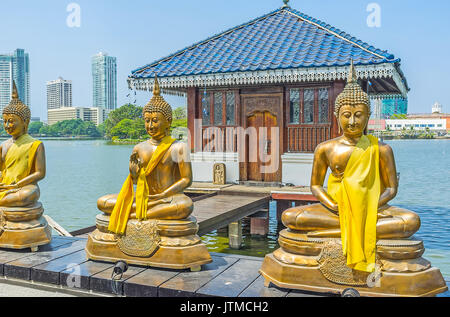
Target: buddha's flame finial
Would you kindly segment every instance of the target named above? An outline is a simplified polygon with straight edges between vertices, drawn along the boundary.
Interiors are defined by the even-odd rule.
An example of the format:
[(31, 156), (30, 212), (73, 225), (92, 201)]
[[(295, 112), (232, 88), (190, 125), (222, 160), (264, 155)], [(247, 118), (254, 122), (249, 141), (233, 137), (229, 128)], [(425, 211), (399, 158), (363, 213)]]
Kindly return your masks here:
[(148, 113), (158, 112), (162, 113), (167, 120), (168, 122), (172, 122), (172, 111), (171, 107), (164, 99), (160, 94), (161, 94), (160, 88), (158, 80), (156, 73), (155, 72), (155, 77), (153, 89), (153, 95), (151, 99), (143, 109), (143, 113), (149, 112)]
[(364, 91), (358, 83), (356, 70), (352, 58), (348, 76), (347, 83), (344, 89), (338, 96), (335, 103), (335, 113), (336, 117), (339, 117), (340, 108), (345, 105), (353, 105), (353, 106), (362, 104), (366, 106), (370, 114), (370, 102), (368, 94)]
[(357, 83), (357, 77), (355, 68), (354, 64), (353, 59), (351, 59), (351, 63), (349, 73), (348, 80), (348, 84), (351, 83)]
[(12, 97), (11, 99), (16, 100), (20, 99), (19, 98), (19, 97), (16, 85), (14, 79), (13, 82)]
[(155, 72), (155, 77), (153, 91), (153, 95), (156, 96), (160, 96), (160, 88), (158, 80), (156, 73)]
[(12, 89), (11, 100), (9, 104), (5, 107), (3, 109), (2, 115), (9, 114), (11, 114), (19, 116), (27, 125), (30, 121), (31, 117), (31, 112), (28, 106), (23, 103), (19, 98), (19, 96), (15, 82), (14, 80), (12, 83)]

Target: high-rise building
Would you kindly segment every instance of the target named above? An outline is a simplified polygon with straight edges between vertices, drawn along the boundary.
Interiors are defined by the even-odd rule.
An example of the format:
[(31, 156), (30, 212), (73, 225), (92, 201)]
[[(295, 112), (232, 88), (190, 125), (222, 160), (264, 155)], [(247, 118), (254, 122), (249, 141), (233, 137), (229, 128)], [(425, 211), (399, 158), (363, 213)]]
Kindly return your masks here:
[(12, 81), (15, 81), (19, 96), (22, 102), (31, 107), (30, 102), (30, 74), (29, 55), (22, 49), (16, 49), (13, 54), (9, 54), (0, 55), (0, 112), (7, 105), (8, 105), (11, 99), (12, 89)]
[(371, 102), (372, 118), (377, 119), (388, 119), (395, 115), (406, 115), (408, 108), (408, 99), (404, 98), (397, 97), (395, 98), (389, 98), (379, 99), (381, 98), (372, 99)]
[(117, 108), (117, 69), (116, 58), (109, 56), (105, 53), (101, 52), (92, 57), (93, 94), (93, 107), (98, 107), (106, 109), (113, 110)]
[(68, 80), (64, 80), (64, 79), (60, 77), (56, 80), (47, 82), (47, 110), (53, 109), (57, 109), (63, 107), (72, 107), (72, 81)]

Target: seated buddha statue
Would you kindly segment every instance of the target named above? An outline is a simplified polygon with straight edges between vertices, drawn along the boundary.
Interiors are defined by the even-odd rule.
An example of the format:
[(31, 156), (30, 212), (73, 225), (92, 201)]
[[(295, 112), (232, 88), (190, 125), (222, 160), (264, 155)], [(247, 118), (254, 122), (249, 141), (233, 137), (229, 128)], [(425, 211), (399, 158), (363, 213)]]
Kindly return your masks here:
[[(193, 210), (193, 204), (191, 199), (183, 194), (184, 190), (192, 184), (192, 170), (187, 145), (172, 138), (169, 134), (172, 121), (172, 111), (170, 106), (160, 95), (158, 84), (156, 84), (154, 95), (150, 102), (144, 107), (143, 114), (146, 130), (151, 138), (135, 146), (131, 155), (129, 166), (130, 174), (122, 189), (121, 193), (103, 196), (97, 201), (98, 209), (107, 214), (112, 214), (112, 221), (109, 226), (110, 231), (120, 234), (124, 232), (125, 219), (157, 219), (176, 220), (188, 218)], [(136, 197), (133, 201), (133, 185), (137, 185)]]
[[(311, 192), (321, 203), (287, 209), (282, 216), (282, 221), (285, 226), (293, 230), (305, 232), (309, 237), (342, 237), (350, 266), (365, 271), (375, 262), (375, 247), (377, 239), (409, 238), (420, 229), (420, 217), (415, 213), (405, 209), (389, 206), (388, 202), (396, 196), (398, 189), (397, 171), (393, 152), (390, 146), (379, 141), (376, 137), (364, 134), (370, 115), (370, 102), (367, 94), (358, 85), (353, 66), (348, 84), (336, 100), (335, 113), (343, 135), (318, 145), (314, 154), (311, 182)], [(326, 191), (323, 187), (328, 168), (331, 172)], [(369, 270), (373, 270), (373, 265)]]
[(38, 201), (40, 194), (38, 183), (44, 178), (46, 173), (45, 150), (42, 142), (31, 137), (28, 133), (28, 127), (31, 117), (30, 109), (20, 101), (15, 83), (13, 82), (12, 100), (3, 110), (3, 121), (4, 129), (12, 137), (0, 145), (1, 156), (0, 161), (1, 174), (0, 179), (0, 208), (1, 224), (0, 247), (15, 248), (19, 249), (31, 247), (34, 252), (37, 246), (48, 243), (50, 239), (50, 229), (42, 216), (43, 212), (42, 206)]
[[(187, 144), (174, 140), (169, 133), (172, 121), (172, 109), (160, 94), (159, 82), (155, 76), (153, 97), (143, 110), (145, 127), (150, 139), (135, 146), (129, 160), (129, 174), (119, 194), (106, 195), (98, 199), (97, 206), (104, 213), (97, 218), (97, 230), (91, 237), (87, 247), (87, 252), (93, 260), (121, 259), (136, 264), (172, 268), (185, 268), (198, 269), (200, 265), (212, 261), (205, 247), (197, 235), (198, 227), (195, 217), (190, 217), (194, 207), (192, 200), (182, 192), (192, 184), (192, 169)], [(97, 247), (102, 243), (117, 243), (115, 247), (101, 249)], [(142, 241), (146, 240), (147, 246), (139, 246), (137, 234), (141, 234)], [(141, 251), (147, 247), (147, 251), (144, 257)], [(165, 248), (169, 246), (173, 249)]]
[[(439, 270), (431, 267), (429, 262), (420, 257), (424, 252), (423, 242), (409, 238), (420, 229), (420, 217), (412, 211), (388, 205), (398, 192), (398, 181), (394, 155), (390, 146), (379, 141), (376, 137), (365, 134), (370, 114), (370, 104), (368, 96), (358, 84), (355, 69), (352, 63), (347, 84), (343, 91), (336, 99), (335, 112), (342, 135), (318, 145), (315, 151), (311, 179), (311, 191), (320, 203), (290, 208), (282, 213), (282, 222), (289, 229), (281, 231), (279, 241), (281, 248), (265, 258), (261, 272), (266, 278), (266, 283), (270, 281), (281, 286), (287, 285), (300, 288), (310, 284), (318, 290), (324, 287), (338, 289), (338, 285), (366, 286), (367, 278), (376, 271), (395, 273), (400, 275), (383, 279), (385, 289), (371, 290), (361, 289), (368, 293), (382, 292), (386, 295), (396, 288), (398, 293), (389, 295), (421, 295), (428, 292), (438, 293), (446, 288)], [(427, 279), (436, 282), (422, 288), (417, 285)], [(331, 172), (326, 190), (323, 184), (329, 168)], [(421, 278), (404, 275), (406, 272), (422, 273)], [(291, 272), (292, 264), (297, 265), (298, 276)], [(317, 272), (316, 276), (310, 272)]]

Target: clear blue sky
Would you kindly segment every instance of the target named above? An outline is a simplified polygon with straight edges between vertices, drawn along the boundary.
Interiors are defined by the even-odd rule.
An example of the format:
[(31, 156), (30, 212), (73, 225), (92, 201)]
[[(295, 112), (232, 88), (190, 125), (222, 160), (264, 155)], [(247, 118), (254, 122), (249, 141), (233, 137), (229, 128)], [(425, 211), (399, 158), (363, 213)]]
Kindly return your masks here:
[[(129, 102), (126, 79), (132, 70), (168, 55), (193, 43), (267, 13), (283, 5), (282, 0), (124, 0), (26, 0), (22, 1), (0, 0), (0, 53), (9, 53), (18, 48), (23, 48), (30, 54), (31, 72), (31, 101), (33, 115), (46, 119), (46, 81), (55, 79), (60, 76), (73, 81), (73, 102), (75, 106), (92, 106), (91, 57), (102, 50), (118, 58), (118, 105)], [(290, 6), (339, 28), (381, 49), (385, 49), (402, 59), (402, 67), (411, 88), (409, 96), (409, 113), (430, 112), (432, 104), (437, 101), (443, 104), (444, 111), (450, 112), (450, 97), (448, 85), (450, 77), (450, 18), (450, 0), (374, 0), (290, 0)], [(65, 7), (73, 2), (81, 6), (81, 28), (69, 28), (66, 24), (68, 13)], [(367, 26), (367, 4), (377, 2), (381, 8), (381, 28), (371, 28)], [(138, 92), (137, 104), (143, 105), (152, 97), (150, 93)], [(175, 107), (185, 105), (185, 100), (177, 97), (166, 97)]]

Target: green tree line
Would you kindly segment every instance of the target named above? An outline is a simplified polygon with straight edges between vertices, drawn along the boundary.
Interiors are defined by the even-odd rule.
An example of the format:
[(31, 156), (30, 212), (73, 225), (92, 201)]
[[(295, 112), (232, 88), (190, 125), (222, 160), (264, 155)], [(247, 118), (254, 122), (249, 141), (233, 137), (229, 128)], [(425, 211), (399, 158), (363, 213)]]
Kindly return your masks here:
[[(105, 136), (112, 139), (143, 139), (148, 138), (143, 118), (143, 108), (132, 104), (127, 104), (109, 113), (107, 120), (99, 127), (104, 130)], [(182, 107), (173, 110), (172, 130), (181, 127), (187, 127), (187, 118), (186, 109)]]
[(84, 121), (80, 119), (74, 119), (72, 120), (66, 120), (58, 122), (52, 125), (45, 125), (41, 122), (34, 122), (29, 125), (29, 134), (36, 134), (55, 137), (62, 136), (82, 136), (97, 137), (101, 137), (102, 135), (101, 131), (96, 126), (93, 122)]
[[(93, 122), (84, 121), (80, 119), (68, 120), (58, 122), (52, 125), (46, 125), (41, 122), (34, 122), (30, 123), (28, 131), (30, 135), (52, 136), (50, 137), (72, 136), (106, 137), (112, 139), (144, 139), (148, 137), (145, 127), (142, 112), (143, 108), (133, 104), (127, 104), (109, 113), (108, 118), (105, 122), (97, 127)], [(185, 108), (180, 107), (173, 110), (173, 116), (172, 129), (183, 128), (187, 127), (187, 116)], [(8, 136), (2, 124), (0, 130), (0, 136)]]
[[(67, 120), (58, 122), (52, 125), (45, 125), (41, 122), (30, 122), (28, 129), (28, 133), (32, 135), (36, 135), (56, 137), (67, 136), (77, 136), (100, 137), (104, 135), (104, 134), (93, 122), (89, 122), (78, 119), (71, 120)], [(8, 136), (5, 130), (3, 125), (1, 125), (0, 136)]]

